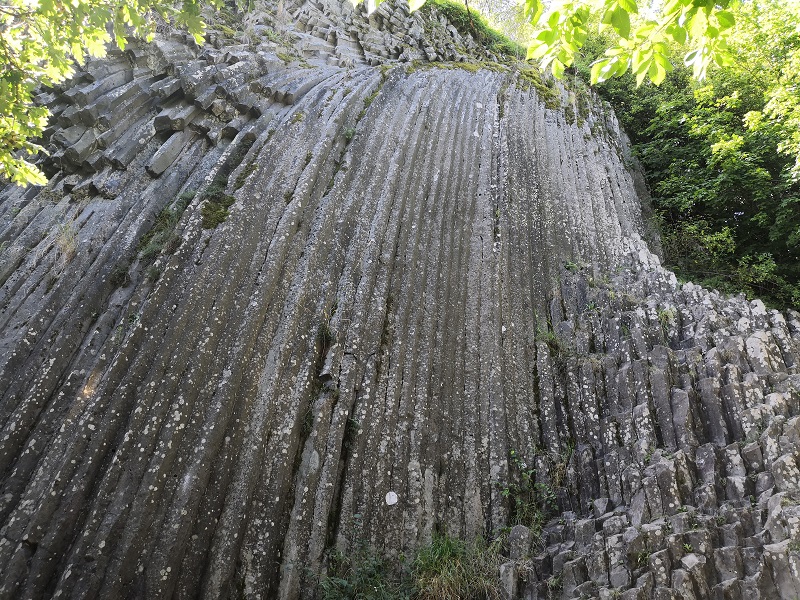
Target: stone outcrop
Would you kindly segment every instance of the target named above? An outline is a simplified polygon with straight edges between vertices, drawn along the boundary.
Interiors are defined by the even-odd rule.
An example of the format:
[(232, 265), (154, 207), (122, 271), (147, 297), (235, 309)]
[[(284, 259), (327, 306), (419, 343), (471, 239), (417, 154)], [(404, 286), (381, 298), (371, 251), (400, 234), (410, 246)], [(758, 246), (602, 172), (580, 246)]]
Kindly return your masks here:
[(48, 187), (0, 190), (0, 598), (314, 597), (330, 547), (347, 551), (363, 542), (388, 557), (411, 553), (439, 530), (465, 538), (497, 535), (514, 521), (515, 459), (536, 468), (536, 481), (551, 490), (558, 506), (540, 541), (522, 525), (511, 530), (502, 578), (507, 592), (517, 598), (794, 598), (800, 595), (800, 429), (800, 316), (677, 281), (648, 248), (637, 174), (630, 170), (624, 137), (610, 111), (523, 68), (484, 62), (494, 58), (442, 18), (384, 5), (372, 17), (345, 7), (309, 3), (284, 7), (249, 27), (247, 44), (216, 31), (202, 48), (176, 32), (87, 65), (69, 85), (40, 95), (55, 115), (46, 136)]

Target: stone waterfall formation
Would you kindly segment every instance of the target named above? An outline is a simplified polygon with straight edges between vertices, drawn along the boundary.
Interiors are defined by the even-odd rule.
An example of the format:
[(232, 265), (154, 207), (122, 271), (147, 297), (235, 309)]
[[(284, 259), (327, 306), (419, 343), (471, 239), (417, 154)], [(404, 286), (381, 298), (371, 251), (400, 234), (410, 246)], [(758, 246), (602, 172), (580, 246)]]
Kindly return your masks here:
[(790, 599), (800, 596), (800, 373), (800, 316), (679, 282), (648, 248), (636, 174), (629, 169), (624, 139), (609, 109), (514, 66), (497, 66), (481, 47), (434, 12), (427, 16), (388, 3), (368, 18), (360, 8), (312, 2), (288, 5), (247, 25), (247, 40), (226, 40), (222, 26), (202, 49), (175, 31), (87, 65), (70, 84), (39, 96), (54, 112), (43, 167), (52, 178), (45, 188), (2, 187), (0, 220), (0, 598), (312, 598), (329, 549), (367, 544), (384, 556), (410, 555), (437, 531), (464, 538), (496, 535), (510, 523), (511, 502), (502, 491), (514, 478), (512, 452), (537, 468), (536, 479), (555, 490), (559, 506), (523, 575), (513, 563), (504, 571), (506, 591), (520, 598)]

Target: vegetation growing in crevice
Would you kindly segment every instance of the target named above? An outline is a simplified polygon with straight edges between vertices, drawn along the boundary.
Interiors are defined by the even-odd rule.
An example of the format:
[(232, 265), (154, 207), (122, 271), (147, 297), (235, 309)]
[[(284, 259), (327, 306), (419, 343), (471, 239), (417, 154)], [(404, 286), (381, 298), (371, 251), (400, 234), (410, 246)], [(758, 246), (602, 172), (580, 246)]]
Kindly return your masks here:
[(517, 525), (524, 525), (530, 529), (536, 539), (540, 538), (545, 523), (554, 515), (557, 508), (557, 501), (555, 488), (561, 486), (566, 468), (566, 464), (571, 456), (571, 452), (563, 461), (549, 459), (554, 472), (549, 473), (550, 482), (537, 480), (535, 468), (527, 462), (512, 449), (509, 458), (509, 481), (501, 487), (501, 495), (509, 501), (510, 523)]
[(204, 193), (204, 203), (201, 207), (202, 227), (206, 229), (211, 229), (215, 228), (226, 220), (229, 214), (228, 209), (235, 201), (234, 197), (225, 193), (225, 188), (224, 184), (214, 183)]
[[(220, 168), (212, 182), (203, 194), (203, 202), (201, 206), (202, 228), (211, 229), (215, 228), (226, 220), (229, 214), (228, 209), (235, 202), (235, 198), (225, 192), (231, 173), (241, 164), (256, 138), (246, 138), (231, 153)], [(234, 183), (234, 189), (238, 189), (244, 184), (244, 180), (240, 180), (242, 173), (246, 173), (250, 167), (247, 165)], [(249, 173), (244, 176), (245, 180)]]
[(130, 264), (126, 261), (122, 261), (116, 265), (109, 276), (109, 282), (114, 288), (121, 287), (127, 287), (131, 282), (129, 271)]
[(183, 213), (195, 195), (194, 191), (185, 192), (171, 205), (164, 208), (157, 217), (152, 227), (141, 239), (139, 245), (139, 257), (142, 262), (147, 263), (154, 261), (159, 254), (172, 254), (180, 244), (181, 238), (173, 232)]
[(356, 598), (366, 600), (411, 600), (412, 588), (401, 578), (396, 576), (388, 562), (370, 549), (363, 545), (348, 555), (333, 550), (328, 556), (328, 574), (318, 584), (324, 600), (351, 600)]
[(534, 66), (517, 68), (517, 84), (521, 89), (526, 90), (533, 88), (536, 90), (537, 94), (544, 104), (546, 108), (555, 109), (561, 107), (561, 95), (553, 78), (546, 77)]
[(234, 186), (234, 192), (242, 187), (243, 187), (248, 177), (257, 169), (257, 165), (255, 160), (251, 160), (246, 166), (237, 176)]
[[(508, 561), (506, 541), (509, 529), (504, 529), (498, 537), (491, 539), (479, 536), (469, 542), (440, 532), (435, 533), (430, 543), (417, 549), (413, 557), (401, 556), (390, 561), (361, 543), (347, 556), (335, 550), (329, 552), (327, 574), (319, 580), (319, 588), (325, 600), (341, 600), (357, 598), (380, 600), (498, 600), (505, 597), (499, 574), (500, 566)], [(502, 496), (510, 501), (509, 525), (524, 525), (531, 530), (533, 547), (541, 547), (544, 526), (558, 511), (557, 490), (563, 487), (575, 447), (570, 441), (561, 452), (545, 452), (538, 455), (541, 463), (547, 465), (547, 477), (537, 480), (535, 471), (513, 449), (509, 456), (509, 482), (498, 483)], [(528, 572), (531, 558), (526, 555), (514, 560), (521, 576)], [(554, 579), (553, 585), (560, 584), (560, 579)]]
[(318, 584), (324, 600), (456, 600), (498, 600), (504, 597), (499, 578), (499, 566), (508, 560), (502, 554), (503, 540), (499, 538), (489, 542), (480, 536), (470, 543), (443, 534), (435, 534), (430, 544), (420, 548), (411, 561), (401, 557), (399, 564), (390, 562), (363, 545), (347, 556), (334, 550), (329, 555), (328, 573)]
[(490, 61), (467, 62), (451, 61), (430, 61), (414, 60), (406, 67), (405, 71), (408, 75), (418, 70), (431, 69), (460, 70), (475, 73), (482, 69), (499, 72), (508, 71), (510, 67), (504, 64)]
[(480, 536), (471, 542), (435, 534), (431, 544), (418, 551), (412, 566), (412, 573), (416, 598), (420, 600), (456, 600), (474, 598), (490, 600), (498, 600), (503, 597), (499, 579), (499, 567), (503, 561), (502, 552), (502, 540), (498, 539), (488, 543)]
[(355, 119), (357, 124), (366, 114), (366, 112), (369, 107), (377, 97), (387, 79), (388, 69), (382, 69), (380, 70), (381, 74), (381, 79), (378, 85), (363, 101), (363, 108)]

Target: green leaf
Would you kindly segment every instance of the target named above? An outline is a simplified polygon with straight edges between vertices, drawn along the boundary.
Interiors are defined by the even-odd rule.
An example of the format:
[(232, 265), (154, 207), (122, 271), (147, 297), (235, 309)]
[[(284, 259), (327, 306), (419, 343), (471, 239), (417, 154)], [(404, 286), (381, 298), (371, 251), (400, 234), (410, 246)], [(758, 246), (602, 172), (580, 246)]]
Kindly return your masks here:
[(628, 12), (619, 7), (613, 10), (611, 20), (611, 24), (621, 38), (628, 39), (630, 35), (630, 17)]
[(565, 67), (563, 63), (557, 59), (552, 62), (551, 70), (555, 78), (559, 79), (563, 79), (564, 71)]
[(681, 13), (678, 19), (678, 24), (682, 27), (688, 27), (687, 23), (688, 24), (697, 12), (697, 7), (692, 7), (687, 11)]
[(727, 11), (722, 10), (715, 13), (718, 22), (721, 30), (727, 29), (733, 27), (735, 24), (735, 18), (733, 14)]
[(666, 56), (669, 52), (668, 48), (666, 44), (662, 42), (657, 42), (652, 45), (654, 53), (664, 55)]
[(540, 17), (543, 11), (543, 5), (541, 0), (525, 0), (525, 15), (529, 20), (534, 25), (538, 23)]
[(660, 85), (664, 80), (666, 76), (666, 72), (660, 65), (656, 65), (657, 67), (655, 75), (650, 75), (651, 81), (656, 85)]
[(178, 15), (177, 21), (186, 28), (189, 33), (193, 35), (198, 44), (202, 44), (205, 27), (203, 19), (198, 15), (183, 12)]
[(93, 38), (95, 37), (86, 39), (86, 50), (91, 56), (100, 57), (105, 55), (105, 40), (101, 38)]
[(619, 6), (629, 14), (638, 14), (638, 8), (635, 0), (618, 0)]
[(609, 58), (596, 61), (592, 64), (590, 73), (591, 79), (591, 84), (593, 85), (606, 80), (613, 76), (616, 59), (614, 58)]
[(648, 22), (638, 27), (635, 32), (635, 37), (639, 40), (645, 40), (651, 33), (655, 29), (656, 23)]
[(691, 18), (687, 21), (686, 26), (692, 38), (700, 38), (704, 33), (707, 27), (707, 17), (704, 11), (695, 11)]
[(615, 65), (615, 70), (613, 75), (618, 77), (623, 75), (627, 72), (629, 64), (628, 60), (622, 61), (624, 60), (618, 60)]
[(634, 53), (632, 60), (632, 68), (635, 74), (638, 75), (642, 73), (647, 71), (653, 61), (653, 57), (651, 52), (649, 52), (640, 54)]
[(647, 76), (647, 68), (640, 73), (636, 76), (636, 83), (637, 87), (641, 86), (642, 83)]
[(537, 60), (541, 58), (548, 52), (549, 48), (546, 44), (539, 43), (537, 44), (535, 43), (528, 47), (526, 59), (531, 60)]
[(552, 46), (558, 37), (558, 31), (555, 29), (547, 29), (542, 31), (536, 36), (536, 40), (548, 46)]
[(685, 44), (688, 38), (688, 34), (687, 30), (679, 25), (675, 24), (667, 28), (666, 32), (674, 41), (681, 45)]
[(723, 67), (730, 67), (735, 64), (735, 60), (732, 54), (725, 50), (717, 50), (714, 54), (714, 60), (718, 66)]
[(667, 72), (671, 72), (674, 68), (669, 60), (666, 55), (659, 53), (654, 53), (654, 60)]
[(548, 25), (551, 29), (555, 29), (557, 26), (561, 17), (560, 12), (555, 10), (548, 19)]

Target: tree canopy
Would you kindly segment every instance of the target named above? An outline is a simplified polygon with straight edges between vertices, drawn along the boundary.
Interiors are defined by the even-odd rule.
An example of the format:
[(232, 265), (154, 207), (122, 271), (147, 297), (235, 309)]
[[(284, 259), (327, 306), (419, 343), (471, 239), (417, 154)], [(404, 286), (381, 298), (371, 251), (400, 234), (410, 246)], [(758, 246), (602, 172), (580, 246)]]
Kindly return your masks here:
[[(168, 20), (186, 28), (201, 43), (204, 27), (201, 12), (201, 0), (184, 0), (178, 10), (167, 0), (127, 0), (120, 2), (105, 0), (74, 0), (69, 3), (58, 0), (9, 0), (0, 10), (0, 175), (18, 184), (45, 183), (44, 174), (24, 158), (43, 150), (34, 142), (44, 130), (49, 114), (46, 108), (35, 104), (33, 94), (38, 85), (52, 86), (69, 77), (74, 71), (75, 63), (82, 63), (87, 55), (102, 56), (111, 40), (123, 49), (128, 35), (151, 38), (157, 18)], [(556, 3), (545, 14), (543, 0), (525, 0), (524, 13), (539, 32), (528, 52), (528, 57), (537, 59), (557, 77), (563, 77), (565, 69), (571, 67), (586, 41), (592, 24), (614, 32), (617, 38), (591, 66), (591, 80), (596, 83), (632, 70), (640, 84), (646, 77), (659, 84), (673, 68), (668, 47), (670, 43), (689, 46), (682, 61), (692, 67), (696, 77), (702, 78), (712, 61), (722, 66), (733, 64), (727, 38), (735, 23), (734, 14), (729, 9), (732, 0), (670, 0), (657, 11), (642, 11), (635, 0), (575, 0)], [(772, 109), (786, 114), (795, 107), (793, 96), (775, 96)], [(786, 148), (800, 149), (800, 133), (786, 142)], [(409, 0), (412, 11), (423, 5), (425, 0)], [(207, 4), (218, 7), (223, 0), (209, 0)], [(375, 0), (368, 5), (373, 9), (383, 0)]]
[[(711, 69), (703, 81), (694, 80), (692, 67), (678, 63), (659, 86), (639, 85), (634, 72), (601, 84), (597, 89), (612, 105), (633, 142), (635, 153), (641, 162), (659, 215), (667, 264), (680, 275), (725, 291), (762, 297), (776, 306), (800, 306), (800, 187), (798, 163), (800, 112), (797, 82), (800, 75), (800, 6), (778, 0), (766, 0), (731, 7), (738, 28), (728, 37), (728, 50), (734, 62), (724, 69)], [(615, 43), (613, 37), (596, 31), (590, 34), (575, 64), (575, 73), (588, 82), (595, 62)], [(680, 44), (669, 44), (667, 51), (681, 53)]]
[[(712, 63), (722, 66), (729, 66), (734, 62), (728, 44), (728, 35), (736, 23), (734, 13), (729, 10), (733, 0), (669, 0), (657, 10), (641, 10), (636, 0), (599, 0), (594, 2), (568, 1), (558, 4), (545, 15), (542, 28), (529, 51), (529, 57), (541, 60), (543, 66), (550, 67), (555, 77), (562, 77), (565, 68), (570, 67), (586, 41), (593, 24), (601, 31), (612, 30), (617, 38), (593, 64), (591, 70), (591, 82), (595, 83), (622, 75), (630, 69), (635, 74), (638, 85), (646, 78), (659, 85), (674, 68), (671, 58), (670, 44), (684, 46), (683, 64), (692, 67), (695, 78), (702, 79)], [(533, 22), (538, 22), (543, 12), (542, 0), (525, 0), (527, 13)]]
[[(7, 0), (0, 9), (0, 175), (18, 184), (45, 184), (46, 179), (42, 172), (23, 158), (43, 150), (33, 141), (40, 136), (49, 118), (49, 110), (34, 103), (33, 94), (39, 85), (52, 86), (73, 75), (75, 63), (82, 64), (87, 56), (103, 56), (112, 39), (122, 50), (129, 35), (151, 39), (158, 18), (173, 22), (185, 28), (201, 43), (204, 31), (200, 0), (184, 0), (179, 9), (166, 0), (127, 0), (123, 3), (106, 0), (75, 0), (68, 2), (57, 0)], [(220, 0), (209, 0), (214, 5)]]

